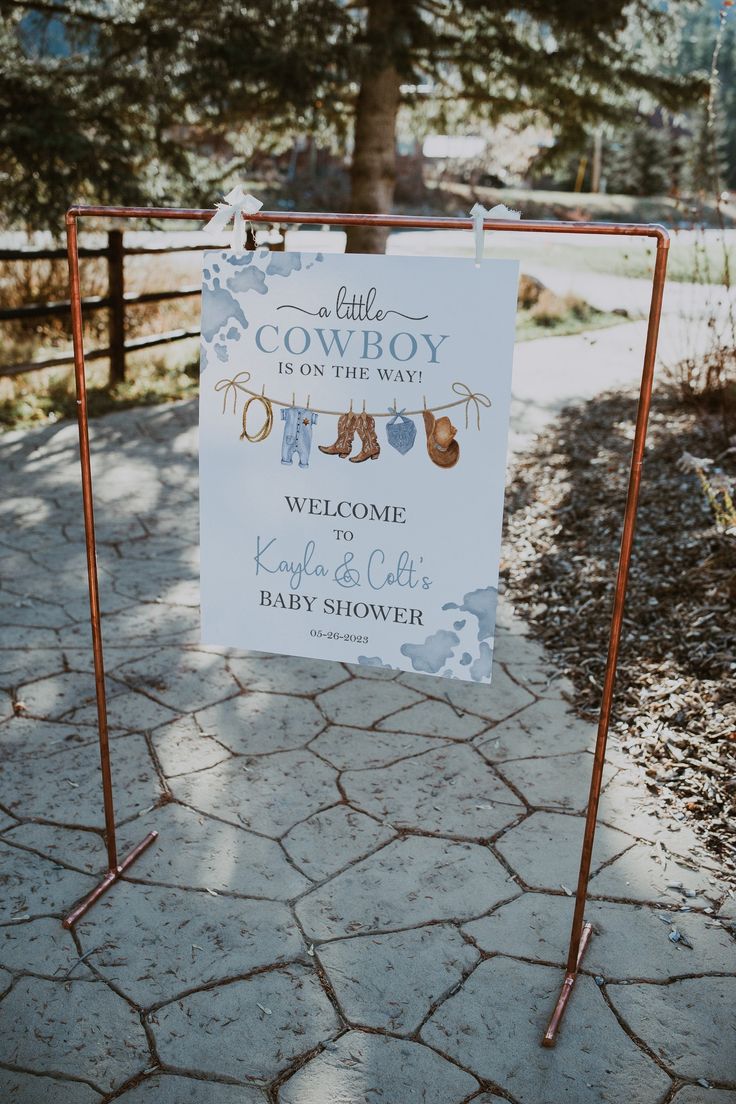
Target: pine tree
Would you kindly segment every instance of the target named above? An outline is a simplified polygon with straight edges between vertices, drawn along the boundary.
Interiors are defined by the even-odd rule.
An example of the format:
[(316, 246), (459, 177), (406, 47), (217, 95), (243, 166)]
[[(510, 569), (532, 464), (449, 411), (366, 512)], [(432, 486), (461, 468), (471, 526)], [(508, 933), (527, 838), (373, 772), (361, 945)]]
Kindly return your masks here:
[[(675, 105), (690, 86), (685, 79), (662, 75), (659, 54), (675, 23), (672, 4), (665, 10), (658, 0), (544, 0), (376, 0), (347, 4), (342, 0), (262, 0), (257, 6), (226, 0), (213, 4), (195, 0), (89, 0), (0, 0), (0, 166), (0, 200), (8, 218), (57, 219), (69, 200), (94, 196), (97, 201), (211, 203), (215, 166), (202, 156), (202, 138), (224, 137), (233, 149), (233, 169), (249, 147), (242, 134), (280, 136), (319, 130), (353, 136), (352, 206), (366, 212), (386, 212), (392, 204), (395, 174), (395, 140), (398, 112), (431, 98), (439, 118), (445, 105), (457, 116), (496, 121), (515, 116), (549, 123), (563, 148), (572, 147), (595, 120), (620, 121), (640, 100)], [(386, 232), (369, 227), (350, 230), (350, 250), (381, 251)]]

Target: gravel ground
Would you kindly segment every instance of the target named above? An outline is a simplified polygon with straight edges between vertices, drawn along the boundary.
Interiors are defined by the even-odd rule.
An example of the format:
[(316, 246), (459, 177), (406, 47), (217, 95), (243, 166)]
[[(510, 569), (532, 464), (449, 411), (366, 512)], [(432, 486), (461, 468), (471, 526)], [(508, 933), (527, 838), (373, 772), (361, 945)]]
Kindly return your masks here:
[[(682, 472), (677, 465), (684, 451), (701, 458), (721, 454), (728, 444), (720, 423), (681, 407), (670, 392), (660, 392), (653, 403), (614, 707), (613, 729), (625, 750), (642, 766), (649, 785), (671, 817), (692, 823), (732, 877), (736, 872), (733, 832), (736, 744), (736, 538), (719, 533), (694, 472)], [(507, 554), (502, 569), (509, 595), (574, 683), (576, 708), (583, 716), (594, 716), (599, 704), (636, 406), (635, 393), (609, 393), (585, 404), (567, 409), (513, 468), (508, 495)], [(732, 450), (725, 458), (736, 476), (736, 456)]]

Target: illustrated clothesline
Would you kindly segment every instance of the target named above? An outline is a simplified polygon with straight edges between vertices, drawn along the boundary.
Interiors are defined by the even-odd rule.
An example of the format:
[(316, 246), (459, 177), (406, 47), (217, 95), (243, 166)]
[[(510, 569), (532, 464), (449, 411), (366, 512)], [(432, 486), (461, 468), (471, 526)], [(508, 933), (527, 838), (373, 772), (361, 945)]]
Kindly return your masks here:
[[(465, 409), (465, 428), (469, 428), (469, 411), (472, 403), (476, 418), (477, 426), (480, 430), (480, 406), (491, 408), (492, 402), (488, 396), (480, 392), (472, 392), (466, 384), (457, 381), (452, 384), (452, 391), (462, 397), (448, 403), (430, 406), (425, 405), (417, 410), (398, 410), (394, 399), (394, 407), (387, 411), (367, 412), (363, 401), (363, 413), (372, 418), (393, 417), (398, 413), (407, 416), (419, 416), (426, 412), (433, 413), (450, 409), (463, 405)], [(287, 408), (295, 406), (295, 393), (293, 393), (291, 402), (280, 400), (265, 394), (265, 384), (260, 392), (251, 389), (244, 385), (251, 379), (251, 374), (244, 369), (231, 379), (221, 379), (214, 386), (215, 391), (223, 393), (223, 413), (225, 413), (229, 395), (232, 394), (233, 406), (233, 414), (237, 414), (237, 392), (240, 391), (252, 397), (266, 401), (271, 404)], [(308, 395), (305, 408), (313, 413), (339, 417), (344, 414), (345, 410), (328, 410), (310, 406), (310, 395)], [(352, 413), (353, 403), (351, 398), (350, 410)]]

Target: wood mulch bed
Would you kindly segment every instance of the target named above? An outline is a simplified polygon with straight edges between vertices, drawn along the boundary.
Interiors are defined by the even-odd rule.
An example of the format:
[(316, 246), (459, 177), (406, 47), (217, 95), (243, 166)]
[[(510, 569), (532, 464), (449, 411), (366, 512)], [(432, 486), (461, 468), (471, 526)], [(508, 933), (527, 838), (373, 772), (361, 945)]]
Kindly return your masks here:
[[(736, 872), (733, 824), (736, 792), (736, 534), (719, 533), (695, 473), (677, 468), (683, 451), (698, 457), (715, 457), (729, 446), (720, 420), (682, 407), (673, 392), (660, 389), (653, 402), (616, 688), (612, 729), (631, 758), (643, 767), (649, 786), (670, 815), (694, 825), (727, 874)], [(514, 466), (507, 491), (507, 556), (501, 570), (509, 596), (575, 686), (575, 706), (585, 717), (595, 718), (599, 704), (637, 401), (635, 393), (611, 393), (565, 411)], [(736, 481), (736, 450), (721, 455), (719, 466)]]

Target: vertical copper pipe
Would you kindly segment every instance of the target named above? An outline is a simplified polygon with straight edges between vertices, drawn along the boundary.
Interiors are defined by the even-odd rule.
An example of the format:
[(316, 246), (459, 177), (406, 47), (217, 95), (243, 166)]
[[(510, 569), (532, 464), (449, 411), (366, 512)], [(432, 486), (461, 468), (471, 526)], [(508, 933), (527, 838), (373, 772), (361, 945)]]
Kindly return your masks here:
[(592, 855), (596, 822), (601, 789), (623, 617), (639, 494), (652, 387), (669, 245), (669, 238), (663, 233), (658, 240), (644, 360), (623, 527), (604, 681), (576, 894), (576, 899), (567, 964), (567, 974), (574, 974), (577, 968)]
[(116, 871), (118, 867), (109, 747), (105, 676), (100, 614), (89, 439), (86, 384), (83, 343), (83, 330), (76, 216), (69, 211), (66, 218), (67, 248), (70, 282), (71, 313), (79, 434), (82, 489), (90, 611), (94, 662), (99, 742), (105, 823), (105, 837), (110, 871)]

